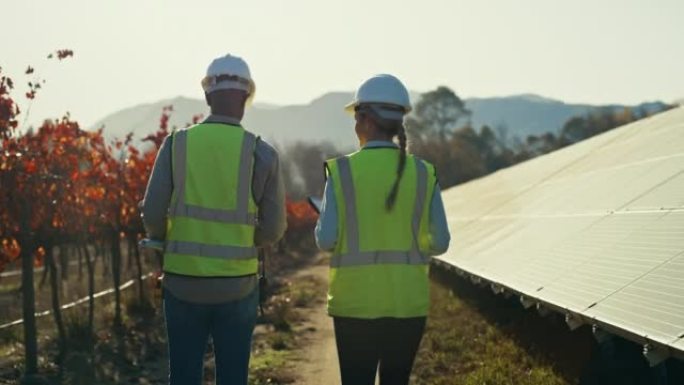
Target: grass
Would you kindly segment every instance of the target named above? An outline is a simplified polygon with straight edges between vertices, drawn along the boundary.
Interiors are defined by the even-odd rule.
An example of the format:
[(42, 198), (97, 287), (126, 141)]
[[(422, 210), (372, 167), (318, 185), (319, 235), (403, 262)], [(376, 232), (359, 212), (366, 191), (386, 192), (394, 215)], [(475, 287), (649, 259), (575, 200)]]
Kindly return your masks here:
[(467, 385), (500, 384), (555, 385), (579, 383), (582, 369), (590, 355), (593, 343), (590, 332), (586, 330), (570, 332), (560, 319), (543, 318), (534, 312), (524, 310), (515, 300), (493, 295), (489, 290), (478, 288), (463, 280), (436, 268), (433, 272), (431, 296), (431, 309), (424, 337), (414, 367), (412, 384), (420, 385), (463, 384)]
[(299, 280), (296, 284), (291, 286), (289, 292), (293, 303), (295, 307), (306, 308), (316, 305), (321, 297), (321, 293), (324, 292), (325, 284), (319, 280), (312, 278), (308, 278), (305, 280)]
[(291, 360), (292, 353), (284, 350), (278, 350), (268, 349), (263, 351), (258, 351), (254, 353), (250, 361), (250, 370), (249, 385), (256, 385), (289, 384), (294, 383), (295, 379), (294, 375), (287, 369), (288, 364)]
[(19, 290), (21, 286), (20, 281), (16, 280), (14, 281), (16, 282), (9, 282), (1, 283), (0, 286), (0, 294), (15, 294)]
[(303, 279), (289, 280), (282, 280), (275, 285), (274, 292), (265, 306), (265, 315), (261, 327), (264, 332), (255, 334), (253, 349), (250, 365), (250, 385), (275, 384), (290, 384), (295, 382), (296, 378), (293, 372), (294, 351), (302, 347), (302, 340), (297, 338), (300, 332), (296, 325), (306, 317), (302, 313), (321, 301), (321, 294), (325, 289), (325, 283), (313, 277), (307, 277)]
[[(595, 361), (597, 347), (587, 326), (571, 333), (562, 319), (555, 315), (541, 317), (534, 311), (525, 311), (517, 300), (494, 295), (489, 289), (478, 287), (436, 267), (432, 274), (432, 305), (425, 335), (414, 367), (412, 385), (437, 385), (454, 384), (477, 385), (517, 384), (538, 385), (575, 384), (599, 385), (616, 383), (624, 385), (651, 384), (654, 373), (644, 366), (639, 346), (623, 340), (616, 340), (615, 354), (607, 359)], [(160, 300), (156, 291), (147, 292), (149, 301), (138, 302), (135, 289), (122, 292), (124, 329), (117, 333), (112, 332), (113, 303), (98, 301), (96, 305), (96, 333), (92, 337), (87, 329), (85, 307), (65, 314), (69, 351), (63, 365), (64, 372), (60, 378), (53, 360), (56, 350), (52, 317), (44, 317), (38, 320), (40, 332), (41, 370), (53, 383), (74, 384), (162, 384), (167, 382), (166, 339)], [(250, 369), (250, 385), (295, 383), (295, 351), (305, 348), (299, 325), (311, 307), (324, 301), (325, 282), (306, 276), (290, 279), (274, 279), (269, 292), (273, 293), (266, 305), (266, 312), (255, 334)], [(0, 370), (0, 384), (16, 384), (21, 371), (21, 327), (0, 332), (0, 363), (6, 357)], [(671, 359), (668, 363), (669, 384), (684, 384), (684, 363)], [(207, 359), (207, 379), (213, 378), (213, 360)], [(594, 372), (587, 382), (584, 376), (587, 369)]]
[[(432, 307), (425, 335), (414, 367), (412, 384), (419, 385), (463, 384), (467, 385), (502, 384), (554, 385), (578, 383), (582, 368), (590, 354), (593, 342), (589, 329), (570, 332), (561, 319), (543, 318), (535, 312), (526, 311), (514, 300), (507, 300), (439, 270), (434, 270), (432, 282)], [(281, 281), (267, 305), (267, 330), (256, 337), (251, 369), (251, 385), (293, 383), (292, 351), (302, 348), (296, 327), (306, 309), (323, 301), (320, 294), (325, 288), (325, 282), (307, 278)]]
[[(63, 313), (64, 317), (68, 349), (61, 368), (54, 362), (57, 355), (57, 342), (52, 317), (44, 317), (38, 320), (39, 328), (39, 372), (52, 384), (88, 385), (92, 384), (151, 383), (162, 384), (165, 376), (165, 362), (166, 358), (165, 333), (159, 304), (146, 301), (141, 302), (137, 297), (137, 291), (122, 291), (123, 318), (124, 324), (121, 330), (115, 332), (112, 327), (113, 319), (113, 303), (96, 302), (95, 323), (97, 328), (92, 336), (87, 324), (87, 308), (76, 308), (71, 311)], [(0, 384), (17, 384), (22, 370), (21, 358), (24, 352), (20, 348), (13, 357), (15, 361), (5, 362), (0, 371)], [(8, 330), (21, 331), (21, 326)], [(151, 378), (152, 382), (144, 382), (144, 378)]]
[(594, 339), (588, 325), (571, 332), (561, 316), (554, 313), (543, 318), (535, 311), (524, 310), (517, 299), (495, 295), (487, 288), (480, 288), (461, 278), (439, 268), (432, 268), (432, 297), (431, 310), (425, 335), (414, 367), (412, 384), (421, 385), (461, 384), (472, 385), (524, 384), (528, 385), (567, 384), (597, 385), (616, 384), (625, 385), (684, 384), (684, 362), (671, 358), (659, 366), (650, 368), (642, 356), (642, 346), (616, 336), (601, 346)]
[[(146, 281), (147, 301), (137, 301), (137, 289), (122, 291), (122, 314), (123, 328), (115, 331), (111, 326), (113, 322), (113, 297), (109, 296), (96, 301), (95, 325), (97, 330), (91, 336), (87, 327), (87, 305), (63, 312), (66, 327), (69, 350), (60, 369), (55, 363), (57, 348), (53, 316), (43, 317), (37, 320), (40, 340), (40, 372), (54, 384), (118, 384), (122, 383), (161, 384), (168, 381), (166, 336), (159, 292), (151, 289)], [(250, 375), (252, 384), (289, 384), (295, 381), (289, 367), (293, 350), (300, 347), (295, 326), (304, 318), (300, 313), (302, 309), (312, 306), (321, 290), (322, 282), (307, 279), (294, 281), (273, 277), (271, 286), (268, 291), (273, 293), (265, 306), (267, 315), (260, 320), (261, 333), (255, 333)], [(0, 373), (0, 384), (16, 384), (22, 368), (21, 357), (21, 326), (0, 332)], [(270, 271), (287, 271), (291, 273), (310, 263), (315, 254), (301, 253), (272, 259), (274, 264), (268, 266)], [(210, 351), (205, 358), (206, 381), (213, 380), (213, 359)], [(47, 286), (36, 293), (44, 297), (50, 293)], [(96, 277), (98, 283), (107, 284), (110, 278), (102, 279), (99, 273)], [(77, 281), (77, 275), (72, 273), (70, 281)]]

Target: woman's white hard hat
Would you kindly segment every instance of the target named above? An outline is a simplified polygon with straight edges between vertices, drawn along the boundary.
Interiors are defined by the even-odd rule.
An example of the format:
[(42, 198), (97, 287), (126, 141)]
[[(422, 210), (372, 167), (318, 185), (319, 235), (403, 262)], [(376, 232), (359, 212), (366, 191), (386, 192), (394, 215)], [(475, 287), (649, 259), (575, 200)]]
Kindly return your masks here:
[[(385, 74), (380, 74), (372, 77), (365, 81), (358, 89), (353, 100), (344, 107), (346, 111), (353, 114), (356, 107), (362, 104), (370, 104), (373, 108), (382, 118), (389, 119), (399, 120), (412, 109), (408, 91), (401, 81), (393, 75)], [(382, 108), (384, 104), (389, 108)], [(400, 107), (399, 109), (390, 107)]]

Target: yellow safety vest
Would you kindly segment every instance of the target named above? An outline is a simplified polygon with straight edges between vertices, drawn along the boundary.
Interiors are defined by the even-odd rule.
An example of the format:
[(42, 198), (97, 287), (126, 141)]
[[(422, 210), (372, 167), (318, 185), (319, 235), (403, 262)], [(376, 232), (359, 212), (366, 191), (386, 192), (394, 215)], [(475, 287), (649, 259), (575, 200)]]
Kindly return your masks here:
[(257, 214), (257, 208), (252, 196), (251, 185), (254, 163), (254, 153), (257, 137), (236, 125), (217, 123), (202, 123), (189, 128), (176, 131), (173, 135), (172, 163), (174, 189), (169, 212), (163, 271), (176, 274), (203, 277), (231, 277), (255, 274), (258, 268), (257, 251), (254, 244), (254, 236)]
[(328, 161), (326, 165), (328, 177), (332, 179), (338, 210), (338, 241), (331, 260), (328, 311), (330, 315), (370, 319), (384, 317), (408, 318), (427, 315), (429, 304), (429, 258), (427, 254), (430, 246), (429, 221), (429, 206), (436, 182), (435, 171), (432, 165), (409, 154), (407, 160), (394, 208), (388, 212), (385, 207), (385, 200), (395, 180), (400, 151), (394, 148), (373, 148), (362, 150), (350, 155)]

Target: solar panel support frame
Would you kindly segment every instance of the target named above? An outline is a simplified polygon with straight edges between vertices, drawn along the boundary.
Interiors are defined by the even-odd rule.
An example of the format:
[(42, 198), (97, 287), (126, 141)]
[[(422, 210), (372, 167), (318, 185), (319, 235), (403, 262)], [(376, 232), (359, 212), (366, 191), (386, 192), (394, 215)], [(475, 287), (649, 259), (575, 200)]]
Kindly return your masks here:
[[(568, 309), (564, 309), (535, 297), (519, 291), (498, 282), (491, 281), (486, 278), (479, 276), (475, 276), (480, 278), (478, 287), (481, 287), (488, 282), (504, 288), (504, 292), (513, 295), (518, 296), (522, 306), (527, 310), (539, 303), (551, 310), (562, 315), (571, 314), (572, 317), (583, 324), (591, 324), (594, 337), (598, 343), (603, 343), (616, 336), (631, 340), (644, 346), (649, 343), (652, 351), (657, 348), (658, 354), (664, 355), (666, 360), (669, 357), (674, 357), (680, 360), (684, 360), (684, 353), (674, 349), (657, 341), (651, 340), (643, 336), (639, 336), (628, 331), (599, 320), (587, 318), (581, 314)], [(458, 275), (471, 280), (473, 274), (458, 267), (438, 259), (432, 259), (432, 265), (436, 267), (451, 271)], [(648, 357), (643, 357), (648, 361)]]
[(661, 348), (654, 346), (650, 344), (646, 344), (643, 348), (643, 355), (649, 364), (650, 367), (654, 367), (660, 364), (666, 360), (670, 356), (667, 351)]

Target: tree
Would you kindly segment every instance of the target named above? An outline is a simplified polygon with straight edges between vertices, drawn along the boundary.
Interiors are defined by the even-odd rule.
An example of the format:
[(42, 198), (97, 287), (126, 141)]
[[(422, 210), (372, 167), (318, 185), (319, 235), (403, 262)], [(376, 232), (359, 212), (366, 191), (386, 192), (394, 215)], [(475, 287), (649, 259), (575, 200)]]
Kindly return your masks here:
[[(121, 281), (121, 240), (128, 241), (129, 254), (135, 263), (140, 299), (144, 298), (142, 279), (142, 266), (136, 245), (143, 229), (137, 204), (142, 198), (160, 143), (168, 135), (167, 124), (172, 107), (164, 108), (160, 122), (160, 130), (144, 139), (155, 144), (144, 152), (132, 146), (132, 134), (109, 145), (105, 143), (102, 130), (93, 132), (81, 130), (77, 122), (71, 120), (68, 114), (62, 118), (44, 121), (39, 127), (24, 128), (17, 120), (20, 110), (11, 93), (14, 87), (12, 79), (2, 74), (0, 69), (0, 190), (0, 271), (9, 264), (21, 259), (25, 358), (24, 381), (42, 381), (38, 375), (38, 349), (35, 317), (34, 266), (45, 263), (46, 276), (50, 281), (52, 313), (57, 329), (59, 352), (57, 360), (60, 369), (67, 353), (66, 330), (62, 316), (59, 271), (64, 275), (69, 262), (67, 250), (75, 250), (81, 259), (85, 258), (88, 274), (88, 320), (90, 335), (94, 336), (94, 262), (89, 249), (89, 244), (96, 245), (96, 257), (109, 243), (111, 254), (111, 270), (114, 281), (116, 306), (115, 326), (120, 326), (122, 321), (119, 288)], [(29, 91), (25, 94), (30, 104), (45, 81), (35, 78), (28, 82)], [(68, 50), (60, 50), (50, 56), (61, 60), (74, 54)], [(30, 66), (25, 73), (35, 77), (34, 69)], [(60, 264), (54, 254), (59, 249)], [(200, 117), (195, 116), (192, 122), (197, 122)]]
[(287, 155), (284, 162), (283, 169), (288, 177), (285, 179), (286, 183), (286, 189), (291, 199), (304, 199), (308, 196), (322, 196), (323, 192), (325, 175), (323, 167), (325, 160), (341, 155), (332, 143), (326, 142), (315, 144), (311, 144), (302, 142), (298, 142), (287, 149)]
[(441, 86), (435, 90), (423, 94), (408, 117), (406, 123), (408, 131), (412, 138), (418, 138), (422, 139), (435, 134), (443, 138), (448, 134), (453, 132), (460, 124), (465, 123), (469, 124), (471, 113), (466, 107), (463, 101), (449, 87)]
[(0, 266), (4, 266), (9, 262), (17, 258), (21, 258), (22, 264), (22, 297), (24, 320), (25, 374), (28, 378), (37, 375), (37, 341), (35, 319), (35, 295), (33, 283), (33, 247), (30, 234), (30, 206), (25, 197), (15, 195), (10, 193), (16, 185), (17, 180), (31, 165), (20, 158), (24, 155), (15, 147), (15, 133), (18, 126), (17, 115), (21, 112), (10, 93), (14, 86), (12, 79), (3, 75), (0, 79), (0, 138), (2, 142), (0, 156), (0, 204), (3, 209), (0, 213), (0, 236), (3, 246), (0, 256)]
[(6, 252), (18, 249), (18, 256), (21, 260), (22, 272), (22, 296), (24, 325), (25, 379), (35, 379), (38, 373), (37, 358), (37, 336), (35, 318), (35, 296), (33, 278), (34, 254), (36, 247), (33, 236), (34, 211), (29, 197), (23, 194), (27, 186), (31, 187), (40, 180), (34, 174), (37, 168), (35, 159), (27, 152), (16, 132), (18, 125), (16, 118), (20, 111), (10, 94), (14, 84), (10, 78), (3, 75), (0, 79), (0, 138), (2, 142), (0, 154), (0, 204), (3, 209), (0, 219), (0, 236), (3, 240), (2, 267), (16, 255)]

